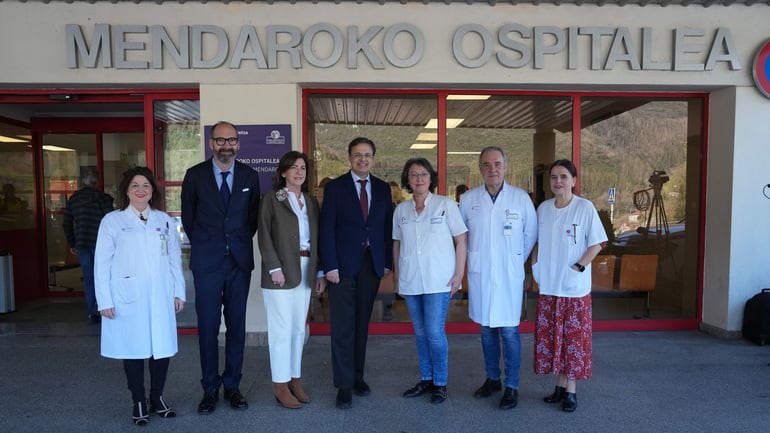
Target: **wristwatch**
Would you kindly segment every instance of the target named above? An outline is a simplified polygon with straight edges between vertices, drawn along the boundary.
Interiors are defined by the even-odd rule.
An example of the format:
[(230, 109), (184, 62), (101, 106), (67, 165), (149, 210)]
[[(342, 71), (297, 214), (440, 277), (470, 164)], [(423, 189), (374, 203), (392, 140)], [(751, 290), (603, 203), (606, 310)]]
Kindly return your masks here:
[(577, 261), (574, 265), (580, 273), (585, 271), (585, 267), (579, 263)]

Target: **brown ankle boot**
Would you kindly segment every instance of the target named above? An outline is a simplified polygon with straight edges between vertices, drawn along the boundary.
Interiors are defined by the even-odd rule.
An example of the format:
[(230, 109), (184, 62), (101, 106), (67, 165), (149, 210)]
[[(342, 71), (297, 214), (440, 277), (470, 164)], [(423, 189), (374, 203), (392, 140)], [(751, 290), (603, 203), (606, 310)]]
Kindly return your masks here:
[(291, 392), (296, 398), (300, 402), (305, 404), (310, 403), (310, 398), (303, 388), (300, 378), (292, 378), (290, 382), (288, 383), (288, 387)]
[(301, 404), (288, 388), (288, 383), (273, 383), (274, 395), (276, 399), (283, 407), (293, 409), (301, 408)]

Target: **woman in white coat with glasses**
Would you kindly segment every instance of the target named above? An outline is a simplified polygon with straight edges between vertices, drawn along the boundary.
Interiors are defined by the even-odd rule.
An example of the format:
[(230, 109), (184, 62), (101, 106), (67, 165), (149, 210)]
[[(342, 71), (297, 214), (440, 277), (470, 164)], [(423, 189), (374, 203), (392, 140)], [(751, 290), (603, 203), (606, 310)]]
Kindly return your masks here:
[[(175, 417), (175, 411), (164, 401), (163, 394), (170, 357), (177, 353), (176, 314), (184, 308), (185, 286), (181, 263), (181, 251), (175, 221), (164, 212), (157, 210), (161, 198), (152, 173), (147, 167), (134, 167), (125, 172), (119, 186), (118, 204), (120, 209), (106, 215), (100, 224), (95, 252), (95, 284), (97, 301), (102, 320), (101, 356), (122, 360), (133, 404), (133, 422), (138, 425), (148, 424), (148, 412), (155, 412), (163, 418)], [(149, 407), (144, 382), (144, 359), (149, 359), (150, 384)]]

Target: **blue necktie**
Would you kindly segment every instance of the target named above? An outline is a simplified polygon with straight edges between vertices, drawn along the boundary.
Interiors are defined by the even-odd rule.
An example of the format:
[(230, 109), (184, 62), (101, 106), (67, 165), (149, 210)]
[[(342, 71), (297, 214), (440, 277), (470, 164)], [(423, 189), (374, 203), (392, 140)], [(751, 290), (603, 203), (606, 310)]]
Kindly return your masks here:
[(221, 172), (222, 178), (222, 183), (220, 189), (220, 194), (225, 210), (229, 209), (229, 204), (231, 193), (227, 183), (227, 178), (230, 173), (227, 171)]

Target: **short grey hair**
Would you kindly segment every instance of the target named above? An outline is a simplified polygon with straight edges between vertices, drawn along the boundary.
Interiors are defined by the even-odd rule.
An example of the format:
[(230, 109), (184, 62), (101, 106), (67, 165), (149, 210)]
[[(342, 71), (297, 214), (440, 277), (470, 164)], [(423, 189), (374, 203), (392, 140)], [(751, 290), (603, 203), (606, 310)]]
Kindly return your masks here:
[(497, 146), (488, 146), (484, 148), (480, 151), (479, 158), (479, 167), (481, 167), (481, 161), (484, 154), (491, 151), (495, 151), (500, 152), (503, 158), (503, 161), (507, 163), (507, 157), (503, 149)]
[(86, 170), (81, 177), (81, 184), (84, 186), (95, 187), (97, 183), (98, 179), (98, 173), (94, 170)]

